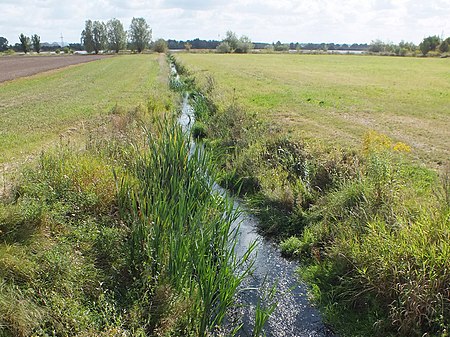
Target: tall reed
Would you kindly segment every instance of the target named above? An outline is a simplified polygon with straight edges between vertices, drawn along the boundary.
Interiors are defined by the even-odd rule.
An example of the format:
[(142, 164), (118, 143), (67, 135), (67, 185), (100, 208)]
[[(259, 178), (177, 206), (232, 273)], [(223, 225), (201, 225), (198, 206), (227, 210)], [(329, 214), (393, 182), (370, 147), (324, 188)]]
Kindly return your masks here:
[(233, 305), (235, 293), (243, 278), (248, 274), (250, 269), (241, 267), (249, 258), (251, 249), (239, 260), (235, 255), (236, 231), (232, 222), (238, 217), (231, 201), (213, 191), (214, 166), (206, 153), (196, 148), (191, 149), (190, 141), (185, 135), (175, 118), (165, 117), (157, 125), (153, 132), (148, 131), (147, 145), (143, 151), (136, 151), (136, 159), (130, 175), (122, 180), (119, 184), (120, 203), (122, 212), (129, 212), (132, 221), (131, 236), (131, 263), (135, 271), (144, 281), (150, 291), (163, 282), (168, 282), (175, 291), (191, 299), (190, 328), (201, 337), (223, 323), (227, 310)]

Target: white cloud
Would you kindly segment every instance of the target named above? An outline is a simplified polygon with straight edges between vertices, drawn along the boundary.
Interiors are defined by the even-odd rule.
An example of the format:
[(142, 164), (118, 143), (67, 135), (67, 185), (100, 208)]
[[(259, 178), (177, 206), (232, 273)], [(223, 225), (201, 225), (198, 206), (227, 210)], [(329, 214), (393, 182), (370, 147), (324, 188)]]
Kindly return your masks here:
[(2, 16), (0, 23), (0, 36), (5, 36), (12, 43), (18, 42), (18, 35), (22, 33), (29, 35), (36, 33), (40, 35), (42, 41), (58, 41), (61, 33), (65, 36), (65, 41), (78, 42), (85, 19), (100, 20), (107, 20), (114, 17), (120, 19), (127, 28), (133, 17), (144, 17), (153, 29), (154, 37), (181, 39), (192, 39), (198, 37), (204, 39), (217, 39), (231, 29), (239, 35), (246, 34), (255, 41), (312, 42), (335, 42), (339, 43), (368, 42), (377, 38), (397, 42), (401, 39), (418, 43), (425, 36), (439, 34), (443, 31), (446, 36), (450, 36), (450, 0), (302, 0), (96, 0), (0, 0), (0, 12)]

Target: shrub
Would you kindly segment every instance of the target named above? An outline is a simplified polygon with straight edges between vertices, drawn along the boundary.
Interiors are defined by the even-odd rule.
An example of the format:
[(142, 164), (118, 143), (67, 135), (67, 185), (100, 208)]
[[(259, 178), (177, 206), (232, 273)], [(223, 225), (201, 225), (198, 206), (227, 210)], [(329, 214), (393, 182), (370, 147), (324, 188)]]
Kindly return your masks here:
[(192, 136), (197, 140), (201, 140), (207, 137), (207, 128), (205, 124), (201, 122), (197, 121), (196, 121), (192, 127), (191, 133), (192, 131)]
[(153, 45), (153, 50), (158, 53), (166, 53), (168, 49), (168, 47), (167, 42), (163, 39), (159, 39), (155, 41)]
[(231, 53), (232, 50), (231, 47), (228, 42), (223, 42), (219, 44), (216, 49), (218, 53)]
[(293, 236), (285, 240), (280, 243), (280, 248), (283, 255), (293, 257), (299, 255), (299, 254), (302, 249), (302, 245), (303, 247), (302, 241), (298, 238)]

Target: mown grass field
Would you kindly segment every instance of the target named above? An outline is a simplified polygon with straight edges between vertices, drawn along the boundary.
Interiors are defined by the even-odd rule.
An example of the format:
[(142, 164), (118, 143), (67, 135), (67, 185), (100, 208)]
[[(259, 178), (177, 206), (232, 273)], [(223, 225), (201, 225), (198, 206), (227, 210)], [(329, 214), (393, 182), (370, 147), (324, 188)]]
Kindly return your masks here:
[(360, 146), (363, 135), (370, 129), (387, 135), (395, 140), (404, 142), (412, 147), (414, 155), (432, 165), (440, 165), (450, 157), (450, 65), (449, 59), (423, 58), (403, 58), (348, 55), (285, 55), (275, 54), (253, 55), (191, 54), (179, 54), (178, 58), (184, 63), (200, 78), (207, 74), (212, 75), (219, 88), (224, 90), (227, 99), (233, 97), (249, 111), (257, 112), (260, 118), (271, 123), (277, 130), (299, 139), (319, 139), (328, 144), (349, 147)]
[(0, 165), (23, 160), (27, 156), (38, 153), (49, 144), (58, 140), (61, 134), (69, 130), (73, 132), (88, 128), (96, 117), (109, 113), (116, 104), (125, 107), (147, 104), (148, 95), (152, 87), (156, 86), (159, 71), (158, 60), (156, 56), (142, 55), (132, 55), (110, 58), (35, 75), (30, 77), (22, 78), (0, 84)]

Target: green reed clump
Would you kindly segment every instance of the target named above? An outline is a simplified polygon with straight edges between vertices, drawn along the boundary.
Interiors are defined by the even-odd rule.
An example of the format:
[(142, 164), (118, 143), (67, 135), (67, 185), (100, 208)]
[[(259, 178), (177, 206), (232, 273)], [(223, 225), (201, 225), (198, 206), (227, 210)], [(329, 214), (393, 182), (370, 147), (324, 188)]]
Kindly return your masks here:
[(147, 147), (142, 151), (136, 153), (136, 162), (132, 169), (132, 176), (124, 179), (120, 182), (119, 189), (121, 212), (130, 214), (131, 228), (131, 262), (136, 276), (142, 278), (145, 286), (152, 292), (160, 285), (167, 283), (181, 296), (190, 301), (187, 325), (185, 329), (201, 336), (205, 336), (217, 326), (222, 324), (227, 311), (233, 304), (236, 291), (243, 278), (250, 269), (241, 267), (248, 258), (250, 251), (241, 259), (236, 258), (234, 251), (236, 228), (232, 228), (232, 223), (236, 216), (232, 202), (213, 191), (214, 168), (207, 154), (199, 148), (192, 148), (175, 119), (163, 119), (154, 133), (148, 132)]

